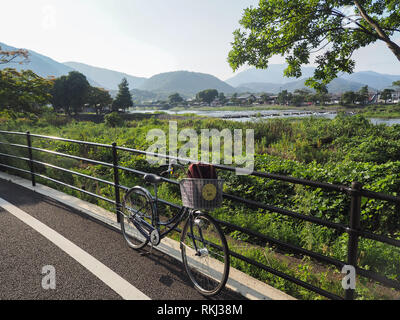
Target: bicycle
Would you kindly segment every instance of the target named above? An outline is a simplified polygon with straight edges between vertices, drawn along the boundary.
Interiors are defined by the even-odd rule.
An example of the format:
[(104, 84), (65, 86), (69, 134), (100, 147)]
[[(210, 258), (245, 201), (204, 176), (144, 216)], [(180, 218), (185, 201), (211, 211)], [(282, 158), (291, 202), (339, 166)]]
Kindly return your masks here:
[[(150, 243), (151, 249), (160, 244), (161, 240), (174, 230), (180, 223), (184, 222), (180, 237), (180, 247), (183, 264), (188, 275), (196, 290), (206, 296), (212, 296), (218, 294), (224, 287), (228, 279), (230, 266), (228, 245), (224, 235), (218, 223), (209, 215), (194, 208), (183, 206), (178, 213), (168, 220), (164, 222), (160, 220), (157, 202), (158, 204), (157, 188), (164, 180), (162, 176), (167, 173), (172, 174), (173, 166), (169, 165), (167, 170), (158, 175), (146, 174), (143, 179), (154, 186), (154, 196), (144, 187), (136, 186), (129, 189), (123, 198), (121, 224), (122, 233), (129, 247), (137, 250), (143, 248)], [(166, 227), (162, 232), (161, 227)]]

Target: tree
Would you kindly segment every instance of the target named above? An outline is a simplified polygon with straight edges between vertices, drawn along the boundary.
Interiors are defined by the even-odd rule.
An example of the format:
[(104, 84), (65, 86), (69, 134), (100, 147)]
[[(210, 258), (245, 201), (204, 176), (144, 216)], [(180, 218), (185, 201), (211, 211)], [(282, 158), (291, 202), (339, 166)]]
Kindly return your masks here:
[(214, 89), (206, 89), (208, 90), (204, 90), (198, 93), (197, 92), (196, 98), (197, 100), (208, 103), (209, 105), (218, 95), (218, 91)]
[(305, 99), (305, 96), (298, 94), (293, 94), (292, 96), (291, 103), (296, 106), (300, 106), (304, 103)]
[(380, 96), (385, 102), (386, 105), (387, 101), (388, 100), (392, 99), (392, 93), (395, 91), (392, 89), (384, 89), (381, 94)]
[(51, 103), (53, 107), (56, 112), (61, 112), (63, 109), (65, 113), (70, 114), (70, 109), (69, 94), (67, 91), (67, 76), (62, 76), (54, 80), (54, 84), (51, 93), (52, 98), (51, 99)]
[(53, 88), (51, 92), (52, 96), (52, 100), (51, 100), (53, 107), (56, 111), (61, 111), (62, 108), (69, 116), (73, 112), (77, 114), (82, 111), (84, 106), (88, 99), (89, 90), (90, 86), (85, 76), (77, 71), (72, 71), (67, 76), (63, 76), (55, 80)]
[(180, 93), (175, 93), (171, 95), (168, 98), (169, 103), (173, 105), (179, 104), (180, 103), (184, 101), (184, 99), (178, 94)]
[(88, 100), (88, 104), (94, 108), (95, 108), (96, 112), (97, 115), (103, 113), (105, 107), (112, 105), (113, 100), (111, 96), (107, 90), (100, 88), (94, 87), (90, 87), (89, 91)]
[(126, 78), (123, 78), (120, 84), (119, 85), (119, 91), (114, 101), (113, 106), (112, 106), (114, 111), (119, 111), (117, 110), (122, 109), (125, 111), (125, 109), (135, 106), (132, 100), (132, 97), (129, 91), (129, 86), (128, 82)]
[(369, 99), (369, 93), (368, 86), (364, 86), (358, 91), (356, 99), (357, 103), (358, 102), (362, 105), (366, 105), (368, 103)]
[(73, 112), (77, 114), (82, 111), (84, 106), (87, 101), (89, 92), (90, 85), (87, 80), (85, 76), (81, 73), (76, 71), (73, 71), (68, 74), (66, 85), (67, 83), (67, 91), (70, 95), (69, 98), (70, 106)]
[(4, 50), (0, 47), (0, 64), (5, 64), (13, 62), (17, 62), (17, 63), (21, 64), (28, 61), (29, 54), (27, 50), (23, 49), (20, 49), (8, 51)]
[(225, 103), (229, 100), (224, 96), (226, 95), (222, 92), (220, 92), (218, 96), (218, 100), (221, 105), (225, 105)]
[(266, 93), (262, 93), (261, 96), (260, 96), (264, 104), (266, 104), (269, 100), (269, 95)]
[(310, 90), (304, 89), (296, 89), (293, 94), (292, 97), (291, 102), (296, 106), (300, 106), (305, 102), (310, 100), (311, 92)]
[(315, 103), (313, 104), (325, 105), (326, 102), (330, 100), (330, 97), (329, 92), (326, 86), (314, 94), (313, 94), (310, 92), (306, 98), (306, 100)]
[(286, 90), (282, 90), (278, 95), (277, 99), (278, 103), (283, 105), (287, 105), (291, 102), (293, 95), (292, 97), (292, 93), (290, 93)]
[(320, 90), (322, 86), (328, 84), (341, 72), (352, 73), (356, 63), (351, 58), (353, 53), (358, 49), (369, 45), (377, 41), (383, 41), (400, 62), (400, 47), (393, 41), (393, 37), (400, 31), (400, 8), (397, 0), (378, 0), (374, 1), (348, 0), (260, 0), (258, 7), (251, 7), (246, 9), (240, 22), (245, 31), (238, 29), (234, 32), (234, 39), (228, 60), (233, 70), (237, 70), (241, 66), (247, 63), (258, 68), (267, 68), (270, 58), (275, 55), (286, 56), (287, 67), (283, 74), (288, 77), (298, 77), (302, 75), (301, 66), (309, 64), (312, 53), (317, 53), (314, 61), (317, 66), (313, 77), (306, 80), (307, 86)]
[(238, 95), (239, 94), (235, 92), (230, 99), (230, 102), (234, 104), (239, 104)]
[(344, 105), (349, 105), (354, 104), (357, 97), (357, 94), (353, 91), (348, 91), (344, 93), (343, 93), (341, 97), (341, 104)]
[(14, 69), (6, 68), (8, 69), (0, 70), (0, 108), (10, 109), (15, 111), (38, 112), (40, 111), (40, 107), (49, 103), (51, 99), (50, 91), (53, 85), (52, 81), (43, 78), (37, 75), (32, 70), (23, 70), (19, 72)]

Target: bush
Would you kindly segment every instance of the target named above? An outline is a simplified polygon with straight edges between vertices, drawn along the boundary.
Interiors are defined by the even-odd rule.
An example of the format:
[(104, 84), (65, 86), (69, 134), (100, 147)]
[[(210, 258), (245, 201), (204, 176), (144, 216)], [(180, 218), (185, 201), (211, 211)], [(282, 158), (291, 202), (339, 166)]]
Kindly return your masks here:
[(122, 126), (124, 122), (121, 116), (116, 112), (112, 112), (104, 117), (105, 123), (107, 126), (112, 127), (114, 128), (118, 126)]

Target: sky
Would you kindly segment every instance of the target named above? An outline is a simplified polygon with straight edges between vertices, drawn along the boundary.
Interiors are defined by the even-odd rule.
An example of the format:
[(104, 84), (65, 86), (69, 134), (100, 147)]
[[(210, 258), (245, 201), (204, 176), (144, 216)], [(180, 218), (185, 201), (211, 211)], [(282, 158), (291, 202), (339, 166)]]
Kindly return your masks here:
[[(258, 0), (73, 0), (14, 0), (2, 3), (0, 26), (2, 33), (0, 41), (14, 47), (29, 49), (50, 57), (59, 62), (73, 61), (122, 72), (135, 76), (150, 77), (158, 73), (181, 70), (208, 73), (225, 80), (235, 75), (226, 60), (233, 40), (233, 31), (239, 27), (239, 21), (245, 8), (257, 5)], [(400, 64), (391, 52), (382, 44), (374, 44), (355, 53), (356, 65), (355, 71), (364, 71), (369, 70), (383, 73), (400, 75)], [(284, 63), (283, 57), (273, 57), (269, 63)], [(395, 41), (400, 43), (400, 37)]]

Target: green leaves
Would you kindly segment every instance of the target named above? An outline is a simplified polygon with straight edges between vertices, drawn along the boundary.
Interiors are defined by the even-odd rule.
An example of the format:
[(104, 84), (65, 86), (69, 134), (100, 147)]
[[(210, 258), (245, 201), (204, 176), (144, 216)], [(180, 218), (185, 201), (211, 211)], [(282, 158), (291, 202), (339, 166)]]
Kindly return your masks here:
[(118, 109), (122, 109), (124, 110), (134, 105), (132, 99), (132, 97), (129, 91), (129, 87), (128, 82), (126, 78), (123, 78), (120, 84), (119, 85), (119, 91), (115, 100), (113, 103), (113, 109), (114, 111), (118, 111)]
[(52, 96), (52, 102), (53, 106), (56, 111), (61, 111), (62, 108), (65, 112), (65, 113), (70, 114), (73, 112), (76, 114), (82, 110), (84, 106), (88, 99), (89, 92), (90, 86), (85, 76), (77, 71), (72, 71), (67, 76), (63, 76), (54, 80), (54, 84), (53, 88), (51, 92)]
[(197, 92), (196, 98), (197, 100), (205, 102), (209, 104), (216, 98), (218, 97), (218, 91), (214, 89), (206, 89), (208, 90), (204, 90), (198, 93)]
[(0, 71), (0, 109), (10, 109), (16, 111), (35, 112), (39, 112), (40, 108), (48, 103), (49, 103), (51, 97), (49, 93), (53, 83), (50, 80), (42, 78), (30, 70), (23, 70), (19, 72), (14, 69), (8, 68)]
[(89, 92), (88, 101), (89, 105), (94, 107), (96, 111), (97, 115), (103, 112), (105, 108), (106, 107), (111, 105), (113, 101), (113, 100), (109, 92), (103, 89), (94, 87), (90, 87)]
[(242, 28), (234, 31), (234, 40), (228, 56), (228, 61), (234, 72), (245, 63), (258, 68), (268, 68), (269, 59), (275, 55), (285, 56), (288, 67), (285, 71), (285, 76), (296, 77), (301, 77), (301, 66), (311, 63), (311, 56), (317, 66), (314, 76), (308, 79), (307, 85), (319, 91), (337, 76), (339, 72), (352, 73), (356, 63), (351, 58), (354, 51), (378, 40), (384, 41), (400, 61), (400, 47), (388, 38), (400, 30), (400, 11), (398, 3), (393, 0), (363, 1), (361, 6), (358, 1), (342, 0), (328, 0), (324, 1), (312, 0), (295, 0), (291, 1), (279, 0), (260, 0), (258, 7), (246, 9), (240, 22)]

